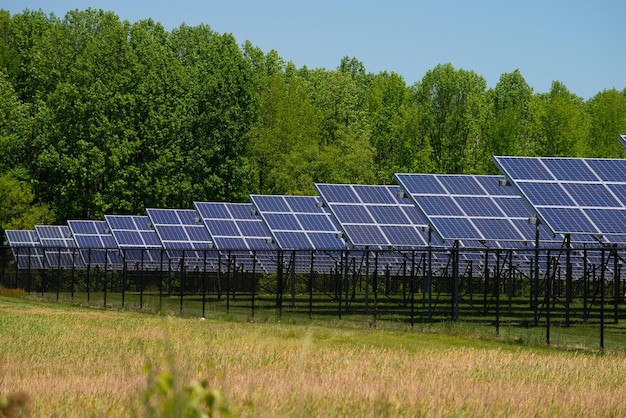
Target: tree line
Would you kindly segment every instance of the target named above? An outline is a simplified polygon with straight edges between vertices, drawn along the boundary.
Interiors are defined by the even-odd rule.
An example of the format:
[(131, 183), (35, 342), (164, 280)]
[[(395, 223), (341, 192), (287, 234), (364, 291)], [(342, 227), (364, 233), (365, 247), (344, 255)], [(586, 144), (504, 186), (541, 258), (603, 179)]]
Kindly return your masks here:
[(151, 18), (131, 23), (108, 11), (90, 9), (70, 11), (62, 18), (29, 9), (14, 15), (0, 9), (0, 229), (32, 227), (36, 223), (63, 222), (68, 219), (96, 219), (107, 213), (143, 213), (145, 207), (192, 207), (192, 201), (247, 201), (249, 194), (314, 194), (314, 182), (390, 184), (394, 172), (496, 174), (492, 155), (624, 157), (625, 150), (617, 138), (626, 131), (626, 90), (606, 89), (587, 101), (569, 92), (564, 84), (555, 80), (548, 93), (535, 93), (518, 70), (503, 74), (494, 88), (489, 88), (481, 75), (443, 63), (430, 70), (412, 86), (394, 72), (369, 73), (357, 58), (344, 57), (335, 70), (298, 68), (274, 51), (264, 52), (247, 40), (241, 45), (231, 34), (218, 34), (207, 25), (177, 27), (169, 32)]

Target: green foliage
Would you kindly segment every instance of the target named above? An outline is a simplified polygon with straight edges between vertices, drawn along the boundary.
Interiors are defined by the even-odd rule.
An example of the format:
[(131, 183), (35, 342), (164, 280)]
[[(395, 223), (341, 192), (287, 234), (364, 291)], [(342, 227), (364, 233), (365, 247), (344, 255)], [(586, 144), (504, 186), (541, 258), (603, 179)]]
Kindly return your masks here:
[(155, 377), (151, 367), (145, 367), (148, 378), (148, 386), (142, 397), (143, 404), (145, 411), (145, 416), (157, 418), (158, 417), (204, 418), (213, 417), (229, 417), (234, 416), (233, 412), (229, 409), (222, 393), (216, 389), (210, 389), (207, 380), (181, 387), (176, 383), (173, 373), (166, 371)]
[(33, 229), (35, 224), (45, 224), (52, 223), (55, 218), (54, 214), (49, 208), (47, 204), (37, 202), (34, 194), (29, 184), (19, 180), (8, 173), (0, 176), (0, 233), (4, 233), (6, 229)]
[(150, 19), (129, 24), (111, 12), (90, 8), (70, 11), (62, 18), (30, 10), (12, 16), (0, 10), (0, 175), (7, 173), (28, 185), (24, 192), (32, 202), (43, 202), (63, 220), (70, 218), (99, 218), (105, 213), (142, 213), (145, 207), (190, 207), (195, 200), (246, 201), (250, 193), (313, 194), (315, 182), (356, 183), (390, 183), (394, 172), (495, 174), (492, 155), (534, 155), (623, 157), (625, 153), (617, 135), (626, 133), (626, 91), (606, 90), (586, 102), (572, 94), (557, 80), (548, 93), (535, 94), (518, 70), (502, 75), (495, 88), (487, 90), (483, 76), (445, 64), (437, 65), (412, 87), (395, 73), (370, 74), (356, 57), (343, 57), (336, 70), (297, 68), (273, 50), (265, 53), (248, 40), (240, 47), (232, 35), (215, 33), (208, 25), (182, 26), (169, 32)]

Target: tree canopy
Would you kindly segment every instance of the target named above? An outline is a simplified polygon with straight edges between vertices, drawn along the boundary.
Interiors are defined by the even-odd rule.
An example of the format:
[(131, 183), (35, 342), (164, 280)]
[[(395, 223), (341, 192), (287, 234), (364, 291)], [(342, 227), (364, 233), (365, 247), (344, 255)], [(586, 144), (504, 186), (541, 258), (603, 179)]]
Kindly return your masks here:
[(357, 58), (344, 57), (335, 69), (310, 69), (285, 62), (276, 51), (263, 52), (249, 40), (240, 45), (231, 34), (219, 34), (206, 25), (179, 27), (169, 32), (151, 19), (131, 23), (101, 9), (72, 10), (62, 18), (30, 10), (13, 15), (0, 10), (0, 191), (0, 228), (28, 227), (40, 222), (63, 221), (73, 218), (99, 218), (105, 213), (140, 213), (147, 207), (191, 207), (193, 201), (245, 201), (250, 193), (312, 194), (314, 182), (391, 184), (393, 172), (494, 174), (493, 155), (624, 157), (626, 151), (617, 138), (626, 132), (626, 91), (606, 90), (586, 101), (569, 92), (564, 84), (555, 80), (549, 92), (534, 92), (518, 69), (503, 75), (492, 89), (481, 75), (445, 62), (428, 71), (419, 82), (409, 85), (395, 72), (369, 73)]

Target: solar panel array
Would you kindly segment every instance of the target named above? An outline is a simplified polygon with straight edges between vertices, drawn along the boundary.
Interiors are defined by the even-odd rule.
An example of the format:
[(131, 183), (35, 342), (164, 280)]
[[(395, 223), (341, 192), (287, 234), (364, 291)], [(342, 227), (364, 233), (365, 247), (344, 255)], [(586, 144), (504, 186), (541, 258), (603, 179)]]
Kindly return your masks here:
[(152, 225), (148, 216), (116, 215), (105, 215), (105, 219), (123, 257), (127, 263), (131, 263), (132, 267), (138, 268), (155, 267), (160, 267), (168, 264), (168, 259), (158, 236)]
[(270, 232), (260, 216), (254, 214), (255, 210), (253, 205), (248, 203), (201, 202), (194, 202), (195, 208), (212, 239), (216, 248), (228, 251), (222, 254), (230, 258), (234, 258), (236, 263), (242, 264), (248, 271), (270, 271), (276, 268), (276, 261), (272, 254), (268, 255), (263, 252), (277, 250), (278, 246), (272, 241)]
[(146, 211), (151, 224), (170, 261), (175, 264), (183, 263), (187, 266), (207, 267), (213, 268), (218, 260), (210, 250), (213, 248), (213, 242), (205, 226), (195, 210), (187, 209), (156, 209), (148, 208)]
[[(354, 266), (372, 250), (392, 250), (396, 255), (382, 261), (388, 265), (406, 262), (406, 252), (435, 247), (442, 251), (440, 259), (442, 268), (448, 262), (445, 250), (453, 242), (460, 248), (484, 248), (521, 249), (534, 245), (536, 227), (531, 221), (538, 217), (542, 248), (559, 248), (567, 242), (590, 244), (599, 242), (626, 243), (626, 160), (543, 157), (496, 157), (494, 161), (504, 176), (484, 176), (437, 174), (394, 174), (397, 185), (314, 184), (319, 196), (250, 195), (251, 203), (194, 202), (194, 209), (146, 209), (147, 216), (107, 215), (102, 221), (70, 220), (67, 225), (37, 225), (34, 230), (8, 230), (6, 235), (18, 268), (84, 268), (89, 265), (105, 268), (169, 268), (173, 265), (219, 268), (223, 256), (241, 259), (241, 268), (260, 267), (267, 272), (276, 266), (276, 250), (297, 251), (305, 250), (317, 255), (309, 260), (299, 259), (297, 263), (317, 262), (324, 265), (324, 271), (333, 270), (341, 259), (339, 251), (350, 250)], [(479, 260), (468, 252), (463, 256), (467, 262)], [(619, 139), (626, 147), (626, 134)]]
[(242, 203), (201, 202), (194, 202), (194, 205), (217, 248), (239, 250), (274, 250), (278, 248), (276, 244), (272, 242), (270, 232), (261, 217), (253, 215), (254, 209), (253, 204)]
[(513, 184), (519, 193), (531, 204), (538, 216), (554, 234), (582, 234), (605, 238), (622, 242), (626, 231), (626, 160), (612, 159), (592, 159), (541, 157), (494, 157), (496, 164)]
[(17, 267), (23, 269), (44, 269), (44, 251), (36, 231), (34, 230), (6, 230), (5, 232), (8, 243), (11, 248)]

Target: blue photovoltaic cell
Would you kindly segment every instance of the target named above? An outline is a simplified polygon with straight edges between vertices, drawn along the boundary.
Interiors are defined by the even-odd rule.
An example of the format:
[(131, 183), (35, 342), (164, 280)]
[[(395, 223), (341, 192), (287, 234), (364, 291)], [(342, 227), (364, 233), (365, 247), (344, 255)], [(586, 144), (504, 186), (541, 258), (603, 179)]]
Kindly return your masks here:
[(365, 206), (358, 205), (336, 204), (328, 204), (337, 219), (342, 224), (350, 223), (363, 224), (373, 224), (375, 221), (369, 213)]
[(527, 223), (532, 214), (519, 195), (507, 187), (500, 186), (500, 181), (504, 179), (499, 176), (445, 175), (421, 174), (395, 174), (395, 178), (425, 216), (433, 228), (443, 240), (459, 240), (468, 245), (470, 241), (515, 241), (526, 242), (534, 240), (534, 234), (526, 228), (519, 228), (513, 220), (522, 220)]
[(556, 158), (543, 158), (542, 162), (550, 172), (555, 179), (561, 181), (596, 181), (597, 179), (593, 172), (588, 167), (583, 160)]
[(324, 201), (341, 225), (352, 245), (356, 247), (375, 247), (379, 248), (398, 247), (425, 247), (429, 237), (425, 231), (426, 222), (421, 214), (410, 200), (404, 198), (401, 188), (396, 185), (348, 185), (316, 184), (315, 186)]
[[(271, 234), (260, 216), (253, 214), (256, 210), (252, 204), (246, 203), (202, 202), (195, 202), (194, 205), (218, 249), (233, 250), (272, 250), (278, 248), (271, 241)], [(281, 202), (275, 202), (268, 201), (274, 207), (281, 207)]]
[(483, 187), (478, 183), (474, 177), (472, 177), (461, 175), (448, 175), (437, 177), (445, 189), (448, 194), (459, 195), (463, 195), (482, 196), (487, 194)]
[(44, 269), (44, 252), (37, 234), (35, 230), (5, 230), (5, 234), (7, 238), (8, 243), (11, 248), (17, 267), (21, 269)]
[(592, 184), (570, 183), (564, 183), (563, 188), (571, 197), (578, 206), (607, 207), (619, 207), (620, 203), (616, 199), (608, 188), (601, 184), (594, 183)]
[(162, 253), (163, 246), (148, 216), (124, 215), (105, 215), (105, 219), (114, 238), (122, 253), (124, 260), (128, 263), (134, 263), (129, 267), (134, 267), (139, 269), (152, 266), (160, 265), (168, 258)]
[(97, 266), (109, 269), (121, 269), (123, 262), (120, 252), (112, 234), (110, 233), (108, 224), (104, 221), (80, 220), (69, 220), (68, 225), (80, 250), (81, 256), (85, 265)]
[(326, 208), (322, 207), (321, 202), (318, 198), (313, 196), (251, 195), (250, 197), (254, 206), (270, 230), (278, 246), (282, 249), (329, 250), (346, 249), (345, 243), (338, 235), (340, 228), (335, 222), (331, 214)]
[(67, 268), (83, 268), (85, 267), (81, 257), (77, 249), (77, 246), (70, 229), (67, 225), (36, 225), (35, 228), (42, 246), (44, 250), (48, 266), (54, 268), (60, 267)]
[[(565, 234), (588, 235), (599, 237), (608, 242), (621, 242), (626, 231), (626, 160), (618, 159), (597, 159), (542, 157), (494, 157), (494, 162), (533, 207), (537, 214), (554, 234)], [(526, 173), (539, 166), (553, 178), (548, 182), (540, 181)]]
[(620, 135), (620, 141), (626, 148), (626, 135)]

